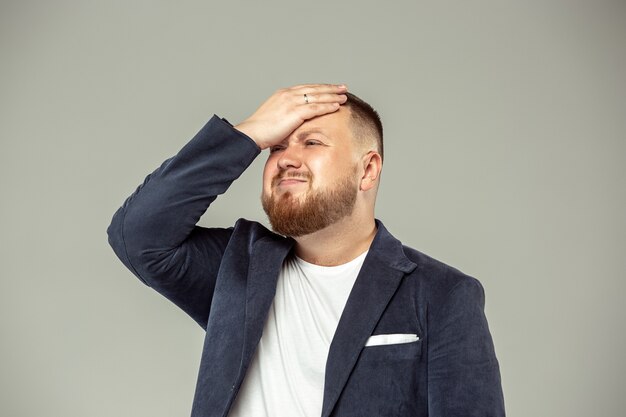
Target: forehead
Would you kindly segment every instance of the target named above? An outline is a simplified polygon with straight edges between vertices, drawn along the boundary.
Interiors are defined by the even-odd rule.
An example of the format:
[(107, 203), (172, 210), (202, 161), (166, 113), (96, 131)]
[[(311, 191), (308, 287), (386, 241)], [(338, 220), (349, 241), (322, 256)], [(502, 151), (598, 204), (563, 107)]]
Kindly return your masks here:
[(306, 121), (297, 129), (292, 134), (293, 137), (298, 138), (315, 133), (321, 134), (334, 141), (341, 142), (347, 142), (351, 139), (350, 118), (350, 110), (342, 105), (338, 111), (313, 118)]

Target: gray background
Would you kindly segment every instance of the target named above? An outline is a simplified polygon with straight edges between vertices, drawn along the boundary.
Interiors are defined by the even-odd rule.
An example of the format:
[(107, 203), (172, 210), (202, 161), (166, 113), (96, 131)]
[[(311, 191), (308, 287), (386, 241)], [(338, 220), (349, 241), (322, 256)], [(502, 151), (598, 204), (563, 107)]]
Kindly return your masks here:
[[(508, 416), (623, 416), (626, 338), (624, 322), (625, 264), (626, 4), (622, 1), (571, 1), (375, 2), (312, 2), (8, 1), (0, 2), (0, 184), (1, 188), (0, 313), (0, 416), (185, 416), (190, 412), (204, 333), (191, 319), (124, 269), (107, 244), (105, 231), (115, 210), (149, 172), (174, 153), (215, 113), (237, 123), (277, 88), (304, 82), (342, 82), (379, 109), (386, 127), (386, 161), (376, 214), (401, 241), (481, 279), (487, 294), (486, 310), (501, 366)], [(258, 201), (263, 154), (200, 221), (202, 225), (230, 226), (239, 216), (266, 222)]]

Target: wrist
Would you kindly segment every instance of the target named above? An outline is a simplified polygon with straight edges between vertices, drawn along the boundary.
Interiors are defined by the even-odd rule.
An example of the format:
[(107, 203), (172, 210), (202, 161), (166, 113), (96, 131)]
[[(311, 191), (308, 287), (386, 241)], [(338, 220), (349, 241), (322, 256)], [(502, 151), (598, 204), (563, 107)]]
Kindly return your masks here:
[(245, 122), (239, 124), (232, 127), (244, 134), (254, 141), (261, 150), (265, 149), (269, 146), (262, 141), (258, 139), (258, 135), (255, 131), (250, 125)]

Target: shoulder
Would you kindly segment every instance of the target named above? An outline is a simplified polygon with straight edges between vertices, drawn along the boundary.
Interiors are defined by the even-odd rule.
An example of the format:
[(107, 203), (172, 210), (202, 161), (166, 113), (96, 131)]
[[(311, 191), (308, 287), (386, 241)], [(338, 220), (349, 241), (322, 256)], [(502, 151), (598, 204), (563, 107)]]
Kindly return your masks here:
[(434, 306), (441, 305), (449, 302), (451, 298), (462, 298), (473, 299), (482, 304), (484, 297), (484, 291), (482, 285), (478, 279), (463, 272), (459, 269), (408, 246), (402, 245), (403, 251), (406, 257), (418, 266), (410, 273), (408, 279), (413, 280), (418, 289), (417, 293), (424, 303)]

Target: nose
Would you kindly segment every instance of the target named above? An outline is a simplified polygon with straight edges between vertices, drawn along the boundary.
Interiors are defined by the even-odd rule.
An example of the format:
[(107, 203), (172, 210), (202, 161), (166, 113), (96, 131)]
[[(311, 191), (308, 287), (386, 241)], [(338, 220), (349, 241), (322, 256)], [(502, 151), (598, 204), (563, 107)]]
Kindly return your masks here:
[(299, 151), (296, 146), (291, 145), (287, 145), (280, 153), (277, 163), (278, 167), (282, 170), (286, 170), (290, 168), (299, 169), (302, 163), (301, 160), (301, 156)]

